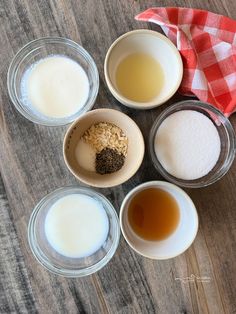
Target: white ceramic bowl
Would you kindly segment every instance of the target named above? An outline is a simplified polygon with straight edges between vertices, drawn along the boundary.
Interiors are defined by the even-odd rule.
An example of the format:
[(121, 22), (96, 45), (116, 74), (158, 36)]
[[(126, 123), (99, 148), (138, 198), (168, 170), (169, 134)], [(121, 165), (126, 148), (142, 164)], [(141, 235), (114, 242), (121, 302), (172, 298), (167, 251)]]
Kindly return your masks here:
[[(183, 66), (181, 57), (175, 45), (165, 36), (155, 31), (140, 29), (126, 33), (117, 39), (110, 47), (106, 55), (104, 67), (105, 77), (108, 87), (115, 98), (123, 104), (129, 107), (139, 109), (148, 109), (156, 107), (162, 104), (172, 97), (177, 90), (181, 82), (183, 74)], [(150, 55), (156, 59), (162, 67), (164, 74), (164, 85), (160, 92), (156, 97), (156, 98), (149, 102), (135, 102), (123, 96), (119, 91), (116, 84), (116, 80), (115, 76), (117, 67), (122, 59), (133, 53), (138, 53), (145, 53)]]
[[(198, 217), (196, 209), (190, 197), (180, 188), (170, 183), (162, 181), (152, 181), (141, 184), (129, 192), (123, 201), (120, 211), (120, 223), (122, 234), (131, 248), (141, 255), (153, 259), (161, 260), (175, 257), (187, 250), (194, 240), (196, 236), (198, 228)], [(145, 240), (138, 236), (132, 229), (128, 220), (128, 209), (130, 202), (135, 195), (141, 191), (148, 188), (159, 188), (169, 193), (174, 197), (178, 204), (180, 213), (180, 218), (179, 223), (175, 231), (170, 236), (163, 240), (159, 241), (151, 241)]]

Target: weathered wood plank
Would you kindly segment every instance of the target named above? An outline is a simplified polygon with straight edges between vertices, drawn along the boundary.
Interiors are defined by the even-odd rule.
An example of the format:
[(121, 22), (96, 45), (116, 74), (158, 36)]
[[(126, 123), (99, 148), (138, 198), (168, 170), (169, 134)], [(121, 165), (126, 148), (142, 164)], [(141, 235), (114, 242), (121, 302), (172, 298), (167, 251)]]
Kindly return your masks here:
[(23, 254), (19, 244), (19, 241), (10, 207), (9, 206), (7, 197), (3, 182), (0, 177), (0, 219), (1, 223), (0, 234), (0, 246), (1, 250), (0, 267), (0, 312), (3, 313), (14, 313), (12, 312), (25, 313), (29, 312), (33, 313), (37, 312), (36, 308), (36, 304), (29, 278), (28, 272), (25, 263)]
[[(0, 171), (2, 177), (0, 184), (0, 313), (188, 313), (236, 313), (236, 284), (234, 280), (236, 269), (236, 197), (235, 193), (236, 177), (236, 164), (235, 161), (229, 173), (219, 182), (207, 188), (199, 190), (187, 190), (197, 207), (200, 219), (200, 227), (198, 235), (192, 247), (184, 254), (172, 260), (156, 262), (140, 257), (131, 250), (122, 238), (116, 254), (109, 264), (95, 275), (80, 279), (66, 279), (52, 275), (39, 266), (31, 255), (27, 241), (27, 223), (33, 207), (47, 193), (60, 186), (78, 183), (66, 169), (62, 156), (62, 142), (66, 127), (48, 128), (32, 124), (19, 115), (11, 104), (7, 93), (6, 78), (8, 65), (17, 50), (32, 39), (45, 36), (64, 36), (79, 42), (91, 53), (97, 64), (100, 75), (100, 89), (95, 108), (102, 107), (116, 108), (129, 114), (139, 125), (144, 135), (146, 143), (152, 122), (165, 106), (183, 98), (176, 94), (167, 104), (157, 109), (143, 112), (128, 109), (119, 104), (108, 91), (104, 80), (103, 65), (106, 52), (111, 43), (124, 32), (138, 28), (148, 28), (159, 30), (158, 26), (134, 21), (134, 15), (151, 6), (186, 6), (206, 9), (236, 18), (236, 3), (232, 0), (180, 0), (154, 1), (70, 0), (31, 1), (25, 0), (1, 0), (0, 5)], [(126, 183), (113, 189), (102, 189), (101, 192), (110, 199), (118, 211), (124, 195), (136, 185), (145, 181), (161, 178), (152, 165), (147, 153), (140, 171)], [(209, 282), (181, 282), (179, 279), (192, 275), (209, 277)], [(230, 119), (236, 128), (236, 115)]]

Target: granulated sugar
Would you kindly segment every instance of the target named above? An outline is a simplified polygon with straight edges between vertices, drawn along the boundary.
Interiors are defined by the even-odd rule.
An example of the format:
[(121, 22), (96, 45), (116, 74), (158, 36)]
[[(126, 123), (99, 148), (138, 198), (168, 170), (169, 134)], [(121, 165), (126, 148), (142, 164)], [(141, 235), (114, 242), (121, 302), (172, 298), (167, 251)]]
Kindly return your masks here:
[(219, 158), (221, 147), (220, 137), (216, 128), (211, 120), (203, 114), (192, 110), (183, 110), (172, 114), (163, 121), (157, 131), (155, 139), (155, 152), (158, 159), (161, 164), (166, 171), (177, 178), (188, 180), (193, 180), (204, 176), (212, 170), (216, 164)]

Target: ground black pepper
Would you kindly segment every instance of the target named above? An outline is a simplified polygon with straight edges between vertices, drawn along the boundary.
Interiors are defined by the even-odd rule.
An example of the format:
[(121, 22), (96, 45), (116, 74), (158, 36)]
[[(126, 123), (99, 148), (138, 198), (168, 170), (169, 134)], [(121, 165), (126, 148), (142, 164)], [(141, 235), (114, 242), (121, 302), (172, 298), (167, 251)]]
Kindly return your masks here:
[(101, 152), (96, 154), (96, 160), (95, 164), (96, 168), (96, 172), (100, 174), (106, 174), (115, 172), (122, 168), (123, 164), (124, 166), (125, 157), (124, 155), (117, 152), (116, 150), (108, 148), (104, 148)]

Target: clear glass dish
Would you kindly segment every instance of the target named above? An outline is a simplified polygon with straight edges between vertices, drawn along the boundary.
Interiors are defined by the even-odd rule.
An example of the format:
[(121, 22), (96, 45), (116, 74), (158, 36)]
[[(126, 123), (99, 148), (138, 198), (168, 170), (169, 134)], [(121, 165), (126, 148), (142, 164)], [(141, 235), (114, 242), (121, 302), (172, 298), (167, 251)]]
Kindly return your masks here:
[[(217, 109), (209, 104), (198, 101), (190, 100), (179, 102), (171, 106), (166, 109), (158, 116), (151, 129), (149, 140), (149, 149), (152, 161), (155, 167), (162, 176), (167, 180), (175, 184), (183, 187), (192, 188), (198, 188), (206, 186), (212, 184), (224, 176), (230, 168), (235, 156), (236, 143), (234, 130), (229, 120)], [(159, 161), (156, 155), (154, 145), (156, 133), (161, 124), (167, 117), (176, 112), (182, 110), (194, 110), (199, 112), (207, 116), (214, 124), (219, 134), (221, 142), (221, 150), (219, 158), (214, 168), (206, 175), (198, 179), (192, 180), (183, 180), (175, 177), (168, 173), (163, 167)]]
[[(48, 270), (55, 274), (67, 277), (81, 277), (89, 275), (96, 272), (106, 265), (113, 256), (119, 243), (120, 233), (119, 220), (115, 210), (111, 203), (102, 195), (89, 188), (81, 187), (71, 186), (69, 187), (62, 187), (45, 196), (35, 207), (31, 215), (28, 226), (28, 240), (32, 252), (37, 261)], [(81, 194), (89, 196), (95, 199), (101, 203), (107, 215), (109, 223), (109, 229), (106, 241), (103, 244), (98, 251), (87, 257), (79, 258), (75, 258), (67, 257), (58, 253), (49, 243), (46, 237), (45, 230), (45, 222), (46, 216), (51, 206), (60, 198), (72, 194)]]
[[(92, 108), (97, 96), (99, 85), (99, 77), (96, 65), (94, 61), (87, 51), (82, 47), (80, 45), (69, 39), (60, 37), (50, 37), (46, 38), (42, 38), (34, 40), (25, 45), (22, 49), (20, 49), (13, 59), (9, 67), (7, 81), (8, 91), (12, 102), (18, 111), (27, 119), (35, 123), (48, 126), (55, 126), (64, 125), (70, 123), (82, 114)], [(31, 106), (30, 106), (25, 102), (21, 87), (22, 78), (26, 70), (29, 69), (32, 64), (42, 59), (53, 55), (61, 55), (69, 58), (80, 64), (80, 65), (84, 70), (88, 77), (90, 87), (88, 99), (82, 108), (74, 114), (70, 116), (62, 118), (51, 118), (40, 113)]]

